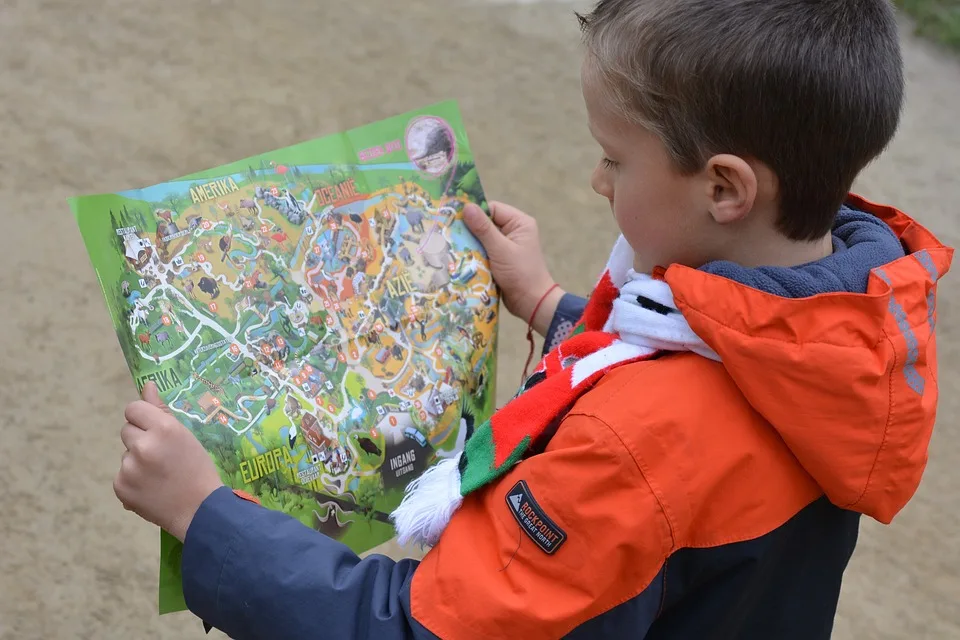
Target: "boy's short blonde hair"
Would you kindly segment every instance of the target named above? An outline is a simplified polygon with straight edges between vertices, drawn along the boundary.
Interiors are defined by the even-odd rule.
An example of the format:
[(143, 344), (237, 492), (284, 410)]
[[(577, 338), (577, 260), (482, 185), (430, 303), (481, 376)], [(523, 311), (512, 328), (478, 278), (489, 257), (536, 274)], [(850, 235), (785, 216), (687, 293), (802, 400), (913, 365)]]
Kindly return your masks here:
[(898, 127), (903, 95), (902, 63), (894, 11), (888, 0), (600, 0), (589, 14), (579, 15), (591, 71), (598, 73), (614, 104), (626, 119), (649, 129), (661, 138), (679, 170), (688, 174), (701, 170), (711, 155), (725, 152), (762, 161), (779, 177), (780, 231), (794, 240), (813, 240), (830, 232), (835, 215), (858, 173), (886, 147)]

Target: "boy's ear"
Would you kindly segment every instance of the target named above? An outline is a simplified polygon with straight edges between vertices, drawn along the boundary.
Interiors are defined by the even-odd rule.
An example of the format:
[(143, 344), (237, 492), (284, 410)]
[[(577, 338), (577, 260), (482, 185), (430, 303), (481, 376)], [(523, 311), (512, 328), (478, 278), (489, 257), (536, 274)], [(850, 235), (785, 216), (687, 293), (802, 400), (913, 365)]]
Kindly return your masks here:
[(752, 209), (757, 198), (758, 178), (752, 166), (739, 156), (728, 154), (718, 154), (708, 160), (706, 168), (707, 187), (709, 191), (710, 215), (718, 224), (728, 224), (744, 219)]

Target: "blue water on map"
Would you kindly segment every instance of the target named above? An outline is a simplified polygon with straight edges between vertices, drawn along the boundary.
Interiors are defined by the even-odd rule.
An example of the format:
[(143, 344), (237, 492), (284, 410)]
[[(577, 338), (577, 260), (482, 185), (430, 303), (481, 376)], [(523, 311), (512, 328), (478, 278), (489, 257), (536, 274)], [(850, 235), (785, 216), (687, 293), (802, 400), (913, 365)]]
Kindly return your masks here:
[(262, 454), (266, 452), (266, 448), (256, 440), (253, 436), (252, 430), (247, 430), (244, 435), (249, 443), (254, 447), (258, 454)]
[(450, 229), (449, 233), (455, 250), (460, 251), (482, 249), (479, 242), (461, 221), (457, 221)]
[[(242, 257), (252, 260), (257, 256), (257, 249), (242, 242), (239, 242), (231, 248), (230, 257), (235, 261)], [(248, 247), (246, 252), (239, 248), (244, 246)]]

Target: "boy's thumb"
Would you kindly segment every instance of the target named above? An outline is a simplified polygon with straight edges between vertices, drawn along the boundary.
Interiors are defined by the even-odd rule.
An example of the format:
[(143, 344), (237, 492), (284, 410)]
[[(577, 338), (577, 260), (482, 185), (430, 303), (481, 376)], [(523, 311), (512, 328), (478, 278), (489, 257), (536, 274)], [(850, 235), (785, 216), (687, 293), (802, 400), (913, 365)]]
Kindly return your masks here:
[(473, 234), (484, 246), (489, 251), (493, 245), (503, 239), (503, 235), (490, 218), (478, 205), (471, 203), (464, 208), (464, 221), (467, 227)]
[(141, 399), (171, 415), (172, 413), (168, 406), (160, 398), (157, 386), (154, 382), (147, 382), (144, 386), (141, 395)]

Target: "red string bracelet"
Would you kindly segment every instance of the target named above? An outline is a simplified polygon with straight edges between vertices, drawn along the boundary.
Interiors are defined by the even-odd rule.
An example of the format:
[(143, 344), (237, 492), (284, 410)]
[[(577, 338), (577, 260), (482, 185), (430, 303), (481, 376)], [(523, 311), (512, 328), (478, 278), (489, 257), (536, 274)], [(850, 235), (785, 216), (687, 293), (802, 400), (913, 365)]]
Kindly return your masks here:
[(529, 353), (524, 367), (521, 385), (523, 385), (528, 376), (528, 370), (533, 358), (535, 348), (535, 344), (533, 336), (533, 324), (540, 307), (551, 292), (560, 286), (555, 283), (544, 293), (538, 302), (533, 311), (528, 322), (528, 327), (526, 336), (529, 343)]

